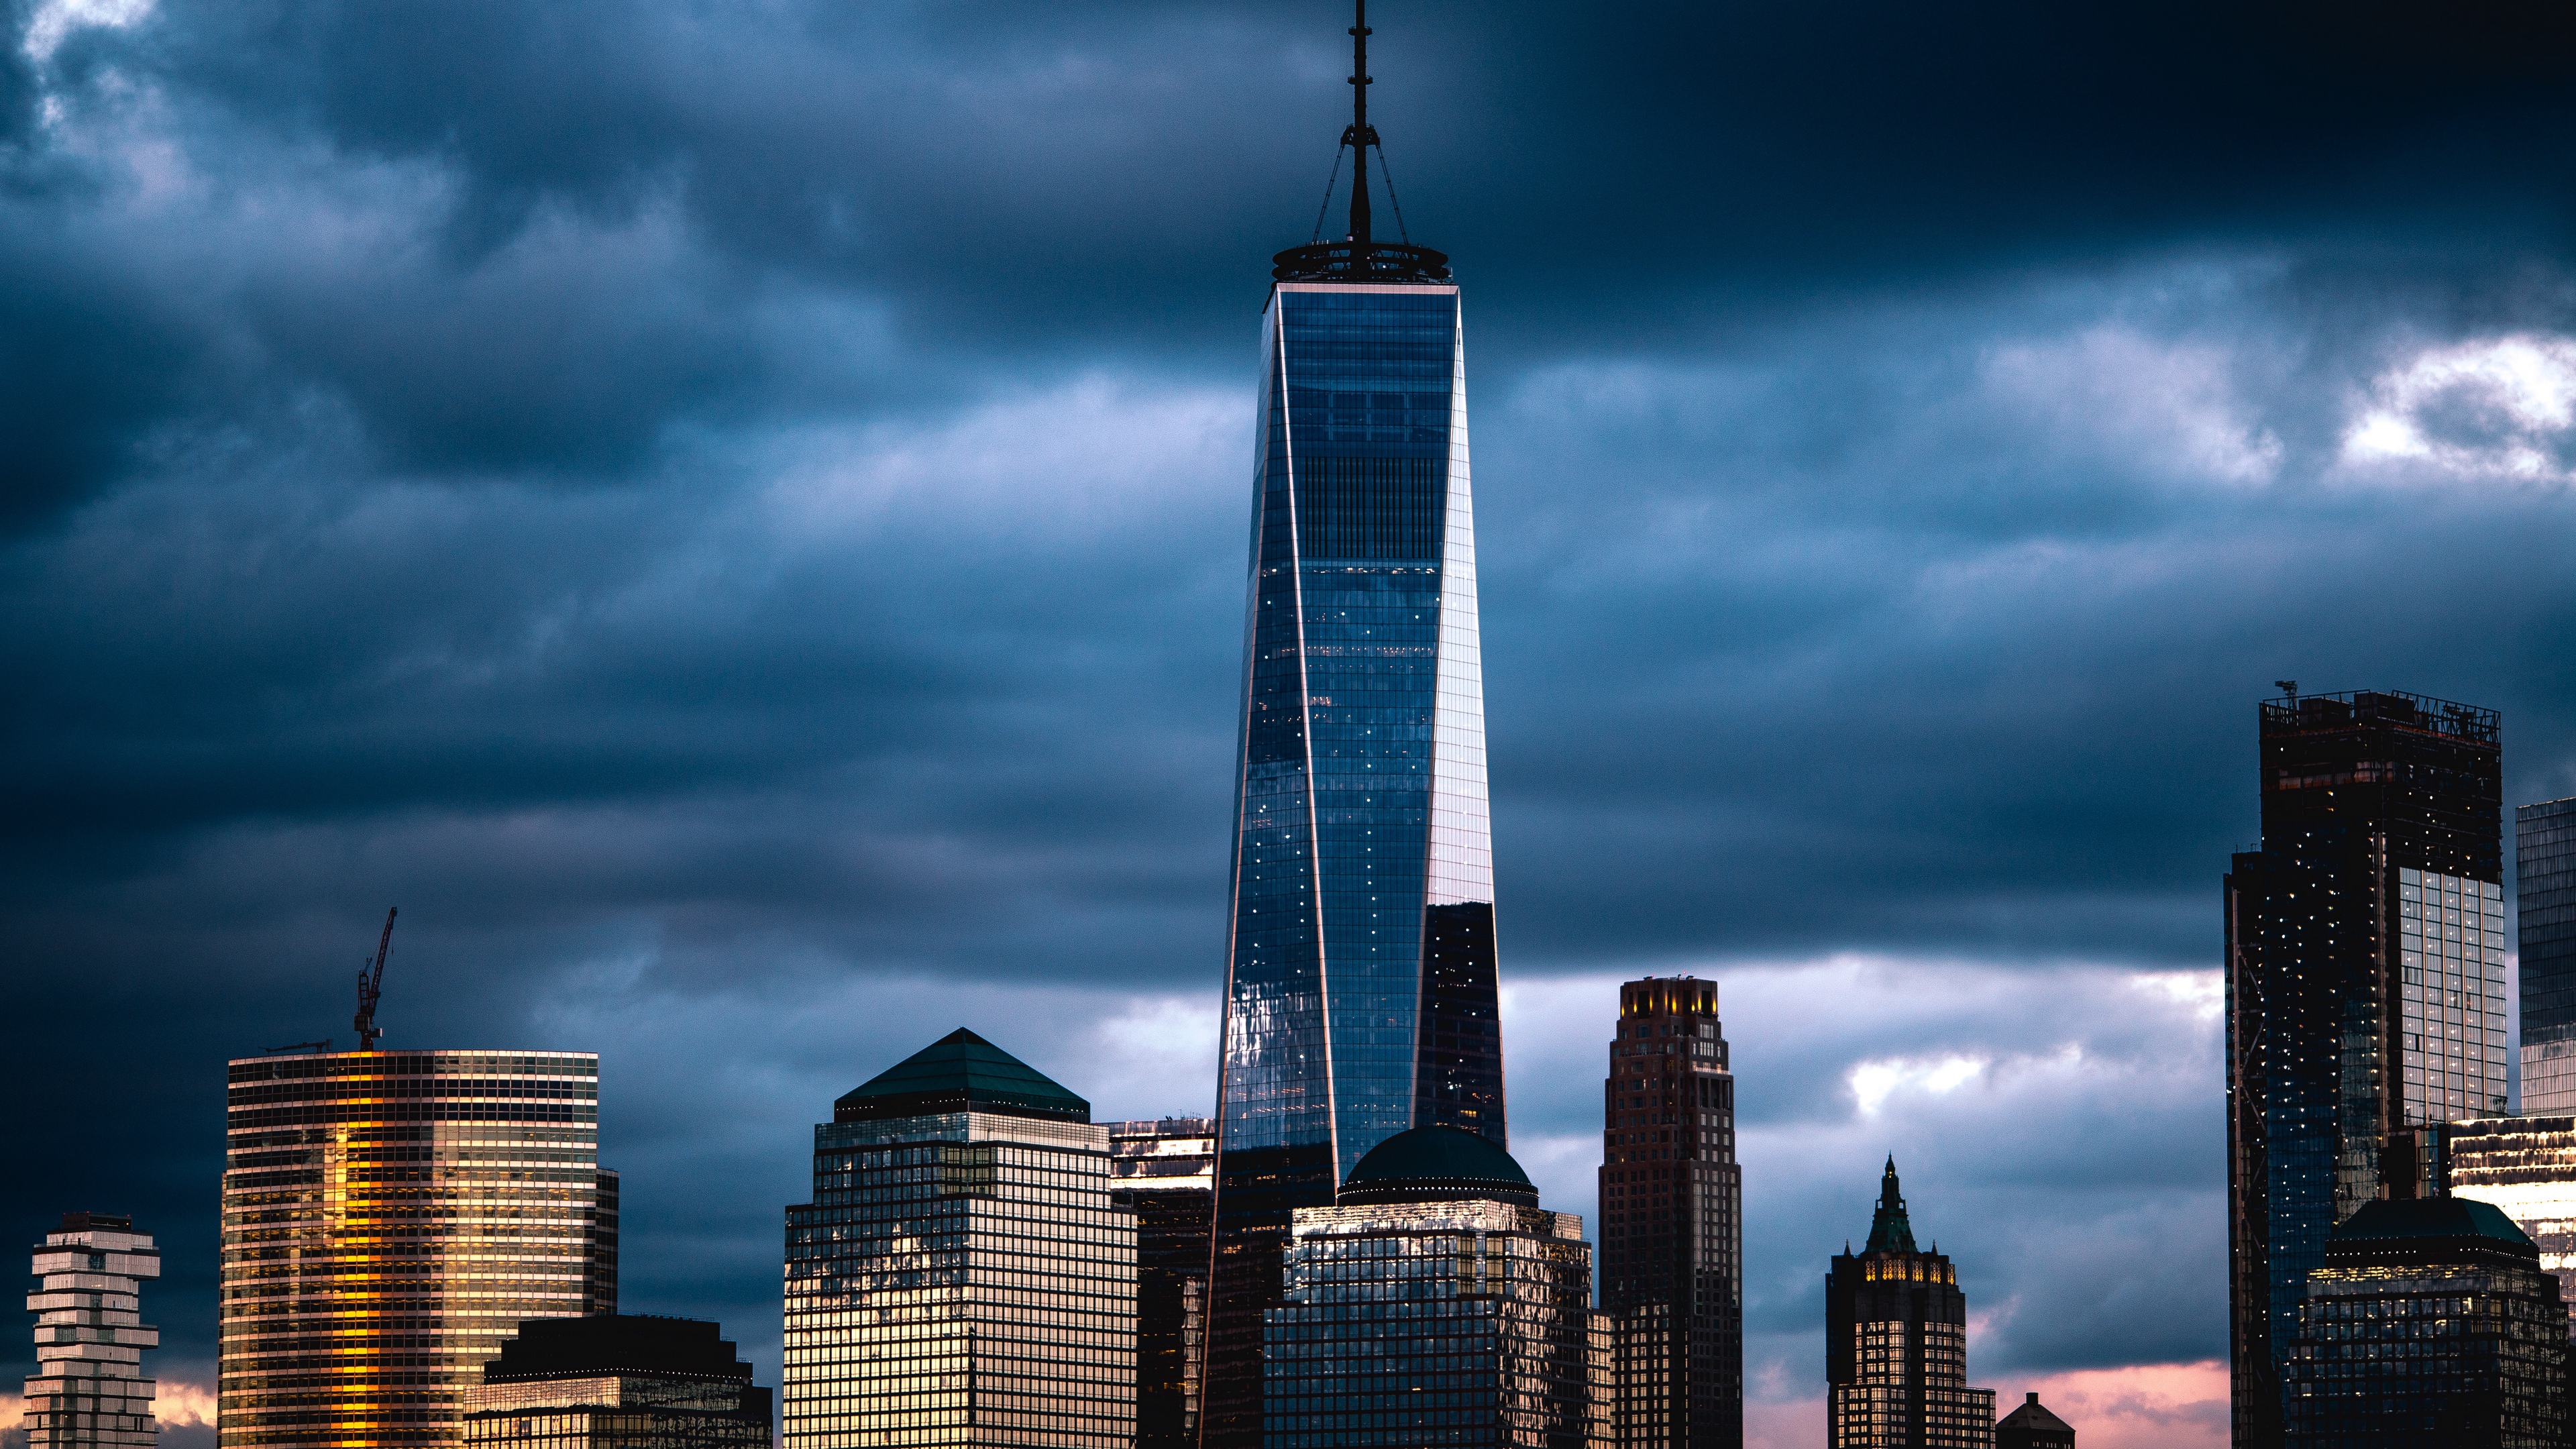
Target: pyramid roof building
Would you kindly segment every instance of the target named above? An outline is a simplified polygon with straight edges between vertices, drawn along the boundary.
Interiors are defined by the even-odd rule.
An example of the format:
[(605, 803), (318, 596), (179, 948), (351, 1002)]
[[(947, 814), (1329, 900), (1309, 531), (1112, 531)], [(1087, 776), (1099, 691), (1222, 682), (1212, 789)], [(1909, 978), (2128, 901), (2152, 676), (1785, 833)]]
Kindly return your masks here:
[(834, 1121), (847, 1122), (973, 1112), (1089, 1124), (1090, 1104), (1032, 1067), (962, 1027), (835, 1100)]

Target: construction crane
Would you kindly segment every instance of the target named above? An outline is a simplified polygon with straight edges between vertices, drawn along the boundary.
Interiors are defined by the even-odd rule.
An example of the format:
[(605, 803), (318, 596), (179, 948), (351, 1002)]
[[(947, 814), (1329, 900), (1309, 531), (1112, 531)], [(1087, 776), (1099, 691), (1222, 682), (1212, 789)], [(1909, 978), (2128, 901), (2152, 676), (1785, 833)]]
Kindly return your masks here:
[(390, 908), (371, 968), (363, 963), (358, 976), (358, 1003), (354, 1019), (358, 1051), (371, 1051), (382, 1034), (374, 1019), (380, 995), (384, 969), (397, 908)]

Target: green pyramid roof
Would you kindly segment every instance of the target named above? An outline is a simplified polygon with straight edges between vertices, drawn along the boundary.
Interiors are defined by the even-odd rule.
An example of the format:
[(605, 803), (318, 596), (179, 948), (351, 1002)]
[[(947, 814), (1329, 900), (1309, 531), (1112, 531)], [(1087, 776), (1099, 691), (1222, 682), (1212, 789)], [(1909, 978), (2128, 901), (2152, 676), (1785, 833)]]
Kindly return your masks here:
[(1872, 1227), (1864, 1252), (1917, 1252), (1918, 1248), (1911, 1232), (1906, 1203), (1901, 1193), (1891, 1154), (1887, 1161), (1882, 1180), (1882, 1193), (1874, 1211)]
[(962, 1027), (836, 1100), (834, 1120), (846, 1122), (973, 1111), (1081, 1123), (1090, 1122), (1090, 1104), (1039, 1072)]

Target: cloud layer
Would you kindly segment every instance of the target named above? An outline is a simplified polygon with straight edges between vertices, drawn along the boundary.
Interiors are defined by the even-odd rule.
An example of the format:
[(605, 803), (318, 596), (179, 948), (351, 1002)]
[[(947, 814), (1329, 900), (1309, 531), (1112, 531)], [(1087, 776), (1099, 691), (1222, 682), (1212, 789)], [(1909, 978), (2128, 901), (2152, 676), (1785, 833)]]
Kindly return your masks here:
[[(972, 1024), (1123, 1116), (1204, 1110), (1211, 1094), (1255, 332), (1268, 252), (1305, 239), (1348, 91), (1337, 11), (1228, 4), (493, 7), (45, 0), (12, 8), (0, 62), (0, 759), (0, 959), (30, 1021), (7, 1072), (26, 1121), (7, 1209), (29, 1240), (66, 1206), (130, 1206), (166, 1243), (164, 1381), (210, 1384), (221, 1061), (345, 1022), (347, 969), (389, 902), (404, 908), (384, 1010), (396, 1041), (601, 1049), (607, 1155), (627, 1176), (631, 1306), (719, 1317), (775, 1371), (777, 1210), (804, 1195), (805, 1132), (833, 1096), (955, 1023)], [(2087, 1433), (2215, 1442), (2207, 1364), (2224, 1356), (2215, 875), (2255, 829), (2250, 704), (2271, 682), (2413, 689), (2502, 708), (2513, 801), (2573, 791), (2576, 311), (2556, 169), (2571, 127), (2569, 28), (2516, 6), (2364, 11), (1624, 10), (1424, 3), (1380, 7), (1373, 98), (1406, 211), (1465, 277), (1514, 1145), (1556, 1203), (1589, 1212), (1602, 1044), (1618, 978), (1686, 969), (1721, 981), (1743, 1084), (1756, 1429), (1779, 1445), (1816, 1441), (1822, 1258), (1862, 1230), (1885, 1152), (1971, 1290), (1977, 1379), (2085, 1405)]]

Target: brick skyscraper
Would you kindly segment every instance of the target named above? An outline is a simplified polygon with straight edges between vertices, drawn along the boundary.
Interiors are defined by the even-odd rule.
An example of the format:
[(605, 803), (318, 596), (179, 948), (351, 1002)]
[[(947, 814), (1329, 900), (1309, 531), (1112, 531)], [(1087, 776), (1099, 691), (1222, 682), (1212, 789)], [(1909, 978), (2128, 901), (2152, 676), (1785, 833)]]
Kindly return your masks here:
[(1600, 1174), (1602, 1308), (1614, 1332), (1613, 1432), (1619, 1445), (1693, 1449), (1733, 1449), (1743, 1443), (1741, 1176), (1734, 1155), (1733, 1084), (1714, 983), (1686, 978), (1645, 978), (1624, 985), (1605, 1087), (1605, 1159)]

